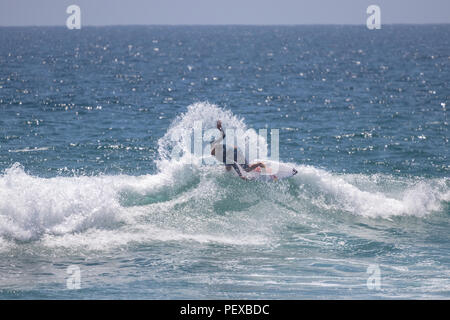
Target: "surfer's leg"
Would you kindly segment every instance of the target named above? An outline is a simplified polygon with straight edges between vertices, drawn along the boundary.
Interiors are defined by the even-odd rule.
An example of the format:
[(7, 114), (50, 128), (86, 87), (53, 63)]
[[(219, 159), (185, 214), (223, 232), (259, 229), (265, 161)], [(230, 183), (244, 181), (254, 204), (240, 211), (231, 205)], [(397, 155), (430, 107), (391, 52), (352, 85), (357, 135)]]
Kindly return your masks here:
[(236, 172), (237, 172), (240, 177), (242, 176), (241, 170), (240, 169), (236, 163), (234, 163), (231, 165)]
[[(234, 147), (234, 161), (235, 163), (239, 163), (240, 167), (246, 172), (249, 172), (253, 170), (258, 167), (263, 167), (264, 169), (265, 165), (263, 163), (259, 162), (258, 163), (251, 166), (249, 166), (249, 164), (247, 160), (242, 153), (237, 147)], [(243, 163), (239, 162), (241, 161), (245, 161)]]
[(232, 170), (230, 169), (232, 168), (236, 171), (240, 178), (244, 180), (248, 180), (242, 173), (239, 167), (236, 163), (234, 163), (230, 165), (226, 165), (226, 169), (228, 170)]

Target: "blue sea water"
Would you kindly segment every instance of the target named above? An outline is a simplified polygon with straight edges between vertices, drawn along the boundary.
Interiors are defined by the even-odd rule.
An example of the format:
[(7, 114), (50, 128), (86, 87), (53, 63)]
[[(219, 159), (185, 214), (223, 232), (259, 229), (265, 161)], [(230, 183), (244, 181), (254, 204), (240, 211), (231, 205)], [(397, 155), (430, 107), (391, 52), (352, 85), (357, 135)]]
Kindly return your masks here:
[[(399, 298), (450, 299), (450, 185), (449, 140), (447, 110), (449, 106), (450, 25), (388, 25), (377, 31), (361, 26), (170, 26), (88, 27), (77, 30), (55, 27), (0, 28), (0, 299), (330, 299)], [(279, 161), (296, 167), (298, 175), (273, 183), (239, 180), (221, 167), (188, 160), (191, 151), (175, 138), (176, 132), (188, 132), (201, 120), (204, 129), (214, 128), (216, 119), (221, 119), (225, 128), (239, 129), (256, 136), (260, 129), (279, 129)], [(80, 272), (80, 289), (72, 291), (68, 285), (74, 265)], [(181, 158), (170, 156), (175, 148), (181, 148)], [(257, 137), (270, 148), (270, 138)]]

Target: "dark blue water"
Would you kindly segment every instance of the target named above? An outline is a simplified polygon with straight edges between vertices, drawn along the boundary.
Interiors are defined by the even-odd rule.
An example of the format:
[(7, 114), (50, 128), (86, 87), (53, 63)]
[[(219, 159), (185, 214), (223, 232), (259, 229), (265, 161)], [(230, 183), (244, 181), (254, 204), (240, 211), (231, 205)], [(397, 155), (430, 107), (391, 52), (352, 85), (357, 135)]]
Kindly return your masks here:
[[(288, 298), (431, 298), (446, 299), (450, 298), (449, 161), (447, 108), (449, 104), (450, 25), (397, 25), (371, 31), (362, 26), (275, 26), (87, 27), (77, 31), (63, 28), (0, 28), (0, 298)], [(170, 156), (172, 150), (182, 145), (171, 138), (177, 131), (189, 132), (199, 120), (205, 130), (214, 128), (216, 119), (221, 119), (225, 127), (255, 134), (261, 129), (279, 129), (279, 161), (293, 166), (299, 171), (295, 177), (275, 183), (241, 181), (218, 165), (208, 166), (186, 160), (190, 150), (184, 149), (182, 159)], [(68, 265), (81, 270), (81, 290), (71, 290), (66, 287)], [(380, 272), (379, 286), (370, 286), (373, 267)]]

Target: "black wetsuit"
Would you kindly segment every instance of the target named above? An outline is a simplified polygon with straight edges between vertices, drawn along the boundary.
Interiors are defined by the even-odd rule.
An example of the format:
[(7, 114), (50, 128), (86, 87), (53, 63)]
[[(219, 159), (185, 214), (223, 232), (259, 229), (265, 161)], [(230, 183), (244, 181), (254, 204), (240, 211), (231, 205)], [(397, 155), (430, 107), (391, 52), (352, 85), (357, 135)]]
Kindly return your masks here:
[[(226, 145), (223, 145), (223, 151), (222, 162), (227, 166), (231, 166), (237, 172), (240, 177), (242, 176), (242, 173), (238, 165), (238, 150), (235, 146), (234, 148), (233, 163), (231, 164), (227, 164), (226, 162), (227, 158), (226, 156), (227, 150)], [(239, 164), (242, 168), (242, 169), (246, 170), (250, 167), (246, 158), (244, 158), (244, 163), (240, 164)]]
[[(227, 163), (227, 147), (224, 143), (222, 146), (222, 161), (225, 165), (227, 167), (232, 167), (237, 173), (240, 177), (242, 177), (242, 173), (240, 167), (246, 171), (249, 167), (249, 165), (247, 160), (244, 156), (244, 163), (238, 165), (238, 150), (235, 146), (233, 149), (233, 162), (231, 163)], [(225, 138), (225, 134), (223, 130), (219, 130), (222, 132), (222, 138), (218, 139), (217, 141), (213, 141), (212, 144), (218, 144)], [(216, 146), (214, 146), (214, 149), (216, 149)], [(216, 158), (219, 159), (217, 156), (216, 154)]]

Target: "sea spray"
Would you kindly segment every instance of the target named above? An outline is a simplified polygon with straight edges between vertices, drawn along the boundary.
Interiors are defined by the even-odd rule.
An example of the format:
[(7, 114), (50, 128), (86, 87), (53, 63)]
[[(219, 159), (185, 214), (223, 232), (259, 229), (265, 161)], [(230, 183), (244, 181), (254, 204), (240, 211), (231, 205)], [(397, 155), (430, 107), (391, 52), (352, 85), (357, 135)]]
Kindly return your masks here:
[[(25, 169), (19, 164), (14, 164), (0, 175), (0, 236), (4, 239), (27, 241), (59, 237), (69, 238), (73, 235), (91, 234), (93, 245), (96, 239), (94, 230), (98, 230), (99, 237), (112, 230), (116, 236), (111, 238), (111, 244), (154, 239), (192, 239), (236, 243), (248, 241), (253, 243), (270, 242), (274, 231), (292, 223), (317, 223), (315, 210), (320, 210), (322, 216), (333, 215), (337, 212), (370, 218), (391, 218), (397, 216), (425, 217), (435, 212), (441, 212), (446, 208), (445, 203), (449, 201), (449, 182), (447, 178), (400, 178), (388, 175), (377, 174), (375, 179), (373, 175), (337, 174), (321, 169), (296, 163), (289, 164), (298, 169), (298, 176), (273, 184), (258, 182), (244, 182), (227, 173), (220, 164), (205, 166), (201, 161), (195, 162), (188, 161), (192, 156), (191, 149), (183, 149), (186, 145), (185, 141), (171, 139), (175, 131), (188, 130), (197, 121), (202, 121), (206, 128), (213, 128), (217, 119), (221, 119), (224, 126), (241, 130), (249, 135), (257, 133), (253, 130), (248, 129), (243, 119), (222, 108), (208, 103), (196, 103), (188, 107), (186, 112), (176, 117), (164, 135), (158, 142), (159, 157), (155, 160), (158, 165), (157, 173), (138, 176), (119, 175), (115, 176), (102, 175), (43, 178), (26, 173)], [(170, 158), (172, 148), (181, 148), (183, 157)], [(268, 147), (263, 137), (256, 136), (257, 144)]]

